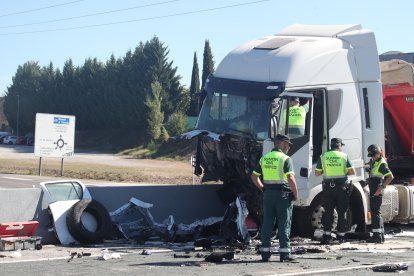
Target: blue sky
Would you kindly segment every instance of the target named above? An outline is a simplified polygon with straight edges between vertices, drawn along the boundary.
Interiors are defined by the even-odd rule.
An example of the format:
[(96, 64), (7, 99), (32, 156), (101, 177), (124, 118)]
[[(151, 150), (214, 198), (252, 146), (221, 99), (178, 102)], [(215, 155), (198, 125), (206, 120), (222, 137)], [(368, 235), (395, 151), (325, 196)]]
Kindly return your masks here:
[(209, 39), (216, 65), (231, 50), (247, 41), (275, 33), (287, 26), (295, 23), (308, 24), (361, 24), (365, 28), (373, 30), (376, 35), (379, 53), (394, 50), (405, 52), (414, 52), (413, 18), (414, 1), (410, 0), (391, 1), (379, 0), (349, 0), (345, 1), (327, 0), (294, 0), (286, 1), (270, 0), (266, 1), (252, 0), (211, 0), (207, 1), (183, 0), (53, 0), (1, 0), (0, 5), (0, 64), (0, 97), (11, 83), (18, 66), (28, 61), (36, 61), (42, 66), (47, 66), (52, 61), (55, 67), (62, 68), (65, 61), (71, 58), (76, 65), (82, 65), (85, 59), (91, 57), (106, 62), (112, 53), (117, 57), (123, 57), (128, 50), (133, 49), (141, 42), (146, 42), (156, 35), (169, 49), (169, 59), (177, 67), (184, 85), (189, 86), (193, 61), (193, 55), (196, 50), (201, 74), (204, 40)]

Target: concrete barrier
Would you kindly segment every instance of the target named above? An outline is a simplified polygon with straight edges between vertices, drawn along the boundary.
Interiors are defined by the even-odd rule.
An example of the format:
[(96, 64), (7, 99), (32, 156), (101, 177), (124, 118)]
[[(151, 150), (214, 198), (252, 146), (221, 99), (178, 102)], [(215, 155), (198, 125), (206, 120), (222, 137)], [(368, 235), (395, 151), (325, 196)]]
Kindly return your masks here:
[[(221, 203), (218, 198), (216, 192), (222, 185), (155, 185), (121, 186), (87, 186), (93, 198), (99, 201), (106, 207), (108, 211), (114, 211), (134, 197), (142, 201), (154, 204), (153, 208), (150, 211), (153, 216), (155, 221), (161, 222), (170, 215), (173, 215), (176, 223), (191, 223), (197, 219), (201, 219), (213, 216), (223, 216), (226, 206)], [(42, 236), (42, 244), (58, 243), (54, 233), (48, 230), (51, 226), (50, 221), (50, 217), (47, 209), (48, 205), (40, 188), (29, 188), (25, 189), (20, 188), (16, 189), (0, 189), (0, 222), (22, 221), (39, 220), (39, 226), (36, 232), (36, 236)]]

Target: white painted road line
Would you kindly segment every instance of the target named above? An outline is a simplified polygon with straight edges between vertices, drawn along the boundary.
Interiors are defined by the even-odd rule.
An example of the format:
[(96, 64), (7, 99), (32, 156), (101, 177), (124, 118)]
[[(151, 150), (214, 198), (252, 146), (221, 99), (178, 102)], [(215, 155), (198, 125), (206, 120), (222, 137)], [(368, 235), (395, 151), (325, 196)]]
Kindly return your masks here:
[(3, 176), (2, 178), (14, 180), (29, 181), (33, 181), (33, 179), (21, 178), (13, 177), (9, 177)]
[(328, 273), (345, 271), (358, 270), (371, 268), (387, 264), (395, 264), (393, 265), (400, 264), (407, 264), (411, 265), (413, 264), (412, 260), (408, 260), (410, 261), (403, 261), (392, 263), (385, 263), (381, 262), (381, 263), (367, 265), (351, 266), (338, 267), (328, 268), (316, 270), (308, 270), (301, 272), (294, 272), (288, 273), (276, 274), (268, 275), (271, 276), (278, 276), (309, 275), (315, 275), (313, 274), (319, 275), (323, 273)]

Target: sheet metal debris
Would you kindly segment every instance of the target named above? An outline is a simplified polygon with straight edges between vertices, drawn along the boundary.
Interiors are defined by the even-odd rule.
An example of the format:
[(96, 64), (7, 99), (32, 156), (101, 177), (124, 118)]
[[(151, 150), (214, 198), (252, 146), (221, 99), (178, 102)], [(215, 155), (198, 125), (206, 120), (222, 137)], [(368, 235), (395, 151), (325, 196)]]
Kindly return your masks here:
[(402, 264), (386, 264), (378, 266), (373, 267), (372, 270), (375, 272), (400, 272), (404, 270), (408, 270), (408, 264), (400, 263)]

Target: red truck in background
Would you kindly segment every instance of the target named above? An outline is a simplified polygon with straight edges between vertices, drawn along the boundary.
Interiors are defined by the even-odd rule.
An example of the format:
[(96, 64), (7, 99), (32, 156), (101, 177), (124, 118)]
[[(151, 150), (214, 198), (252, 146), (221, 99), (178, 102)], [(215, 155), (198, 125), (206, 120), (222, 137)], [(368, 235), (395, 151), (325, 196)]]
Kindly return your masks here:
[(387, 159), (390, 167), (396, 177), (395, 182), (409, 182), (414, 185), (414, 70), (412, 64), (400, 60), (381, 61), (381, 79), (383, 87), (384, 120), (385, 128), (385, 142)]

